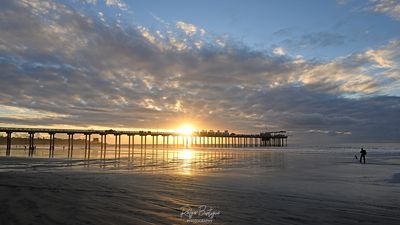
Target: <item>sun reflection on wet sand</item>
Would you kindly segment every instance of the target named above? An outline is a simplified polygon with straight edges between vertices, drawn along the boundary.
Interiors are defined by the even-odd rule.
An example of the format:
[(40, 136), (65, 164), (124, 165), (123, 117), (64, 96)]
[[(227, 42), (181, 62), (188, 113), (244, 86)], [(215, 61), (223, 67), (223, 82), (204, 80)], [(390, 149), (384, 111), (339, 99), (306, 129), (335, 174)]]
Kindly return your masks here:
[[(146, 149), (135, 148), (131, 157), (128, 157), (128, 150), (123, 148), (121, 152), (121, 158), (116, 158), (113, 151), (107, 152), (106, 159), (99, 159), (99, 151), (93, 150), (91, 160), (85, 160), (83, 150), (76, 149), (73, 159), (65, 159), (66, 152), (58, 151), (55, 159), (46, 159), (47, 152), (47, 148), (39, 148), (31, 162), (38, 161), (47, 165), (42, 167), (51, 168), (53, 166), (59, 168), (65, 166), (78, 169), (84, 167), (89, 170), (115, 171), (128, 172), (142, 172), (159, 173), (178, 174), (188, 176), (193, 176), (228, 170), (235, 168), (248, 168), (250, 167), (263, 169), (268, 168), (281, 168), (285, 166), (285, 157), (283, 152), (276, 152), (255, 150), (227, 149), (198, 149), (194, 148)], [(26, 157), (24, 150), (13, 150), (14, 157)], [(8, 165), (2, 165), (0, 169), (5, 169)], [(0, 150), (0, 156), (4, 153)]]
[(182, 168), (181, 174), (186, 175), (192, 175), (191, 167), (193, 155), (194, 155), (194, 151), (193, 153), (192, 150), (188, 149), (183, 149), (183, 150), (179, 152), (178, 157), (183, 160), (181, 170)]
[(188, 149), (184, 149), (179, 152), (179, 157), (180, 159), (189, 160), (192, 158), (193, 154), (192, 150)]

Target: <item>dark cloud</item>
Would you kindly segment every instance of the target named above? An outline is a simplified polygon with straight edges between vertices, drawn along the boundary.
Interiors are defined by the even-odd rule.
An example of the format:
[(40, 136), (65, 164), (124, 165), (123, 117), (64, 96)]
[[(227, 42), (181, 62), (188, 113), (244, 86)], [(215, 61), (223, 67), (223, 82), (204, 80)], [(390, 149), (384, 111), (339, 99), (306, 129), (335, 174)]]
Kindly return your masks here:
[[(60, 3), (41, 1), (7, 1), (0, 2), (0, 105), (30, 110), (37, 116), (20, 116), (0, 114), (0, 123), (27, 125), (58, 125), (155, 128), (173, 128), (177, 122), (185, 120), (200, 121), (199, 127), (214, 129), (229, 129), (237, 131), (258, 131), (265, 128), (273, 130), (288, 129), (298, 136), (304, 135), (311, 131), (328, 131), (320, 133), (350, 140), (368, 140), (381, 139), (391, 141), (399, 139), (399, 131), (395, 124), (399, 125), (400, 97), (380, 96), (381, 90), (390, 86), (382, 86), (379, 76), (392, 80), (392, 84), (398, 82), (396, 78), (387, 74), (399, 71), (390, 62), (398, 56), (389, 49), (399, 49), (395, 43), (383, 50), (366, 53), (356, 53), (348, 57), (321, 64), (257, 51), (236, 43), (227, 42), (224, 47), (211, 43), (204, 43), (200, 49), (190, 48), (175, 48), (168, 39), (157, 42), (142, 29), (132, 27), (112, 26), (84, 15)], [(340, 44), (342, 37), (331, 34), (318, 34), (304, 38), (320, 45)], [(364, 69), (380, 66), (385, 70), (373, 76), (364, 73)], [(343, 98), (344, 94), (359, 94), (358, 98)], [(191, 46), (186, 41), (181, 44)], [(377, 134), (376, 130), (386, 130)]]

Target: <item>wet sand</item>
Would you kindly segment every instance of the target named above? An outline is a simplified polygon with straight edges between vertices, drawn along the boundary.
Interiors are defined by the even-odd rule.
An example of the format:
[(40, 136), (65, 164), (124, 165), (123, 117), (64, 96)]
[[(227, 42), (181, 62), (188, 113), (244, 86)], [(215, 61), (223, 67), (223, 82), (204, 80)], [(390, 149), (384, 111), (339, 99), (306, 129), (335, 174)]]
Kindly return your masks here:
[[(160, 149), (155, 156), (151, 150), (146, 156), (137, 154), (133, 160), (98, 160), (64, 159), (26, 158), (22, 157), (0, 158), (0, 224), (188, 224), (267, 224), (400, 224), (398, 213), (400, 209), (400, 152), (395, 150), (377, 149), (368, 151), (367, 164), (362, 165), (352, 159), (355, 150), (339, 149), (301, 149), (245, 150), (240, 152), (236, 149), (230, 150), (202, 150), (196, 151), (182, 150), (165, 152)], [(205, 219), (201, 221), (188, 221), (188, 208), (195, 212), (203, 205), (216, 215), (211, 219), (211, 214), (193, 215), (192, 219)]]

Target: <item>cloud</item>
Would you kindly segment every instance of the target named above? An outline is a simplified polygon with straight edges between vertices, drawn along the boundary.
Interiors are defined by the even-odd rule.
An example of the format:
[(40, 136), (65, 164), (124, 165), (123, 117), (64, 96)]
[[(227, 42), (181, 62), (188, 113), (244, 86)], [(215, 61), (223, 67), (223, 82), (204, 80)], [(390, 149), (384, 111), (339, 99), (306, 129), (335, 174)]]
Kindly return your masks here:
[(384, 48), (376, 49), (370, 49), (366, 51), (362, 57), (368, 58), (370, 61), (375, 62), (375, 66), (381, 68), (394, 68), (400, 66), (394, 61), (398, 61), (400, 55), (398, 52), (400, 49), (400, 41), (393, 41), (388, 44), (389, 45), (382, 47)]
[(108, 6), (115, 6), (123, 10), (126, 10), (127, 8), (127, 4), (121, 0), (105, 0), (105, 4)]
[(86, 3), (95, 5), (96, 3), (97, 5), (97, 0), (84, 0)]
[(336, 0), (336, 2), (340, 5), (344, 5), (348, 3), (350, 1), (348, 0)]
[(187, 35), (192, 36), (196, 34), (197, 32), (197, 27), (195, 25), (187, 23), (181, 21), (177, 21), (179, 22), (176, 22), (176, 26), (177, 28), (182, 30)]
[[(349, 140), (362, 140), (367, 141), (369, 137), (372, 140), (390, 140), (394, 141), (400, 137), (399, 130), (396, 126), (400, 119), (395, 115), (398, 115), (400, 110), (399, 97), (378, 96), (355, 99), (342, 98), (331, 94), (321, 93), (301, 87), (295, 88), (287, 86), (256, 93), (249, 98), (258, 103), (259, 111), (265, 110), (267, 120), (273, 121), (281, 126), (290, 127), (290, 130), (295, 130), (299, 131), (304, 130), (320, 130), (330, 134), (338, 132), (346, 133), (346, 136), (340, 137)], [(376, 132), (378, 130), (386, 130), (382, 133)], [(378, 119), (381, 116), (386, 119)]]
[[(151, 30), (143, 26), (138, 26), (137, 28), (144, 38), (148, 40), (151, 44), (157, 47), (160, 51), (168, 50), (181, 51), (196, 50), (201, 49), (207, 43), (203, 40), (210, 37), (205, 37), (206, 31), (193, 25), (182, 22), (177, 22), (175, 27), (171, 27), (169, 24), (153, 14), (150, 14), (154, 19), (166, 27), (163, 29)], [(214, 44), (218, 45), (221, 43), (217, 42)], [(178, 28), (178, 31), (175, 29)]]
[(43, 119), (62, 118), (66, 118), (70, 116), (68, 116), (63, 114), (48, 112), (40, 110), (34, 110), (27, 108), (21, 107), (17, 107), (4, 105), (0, 105), (1, 110), (0, 111), (0, 118), (15, 119)]
[[(317, 62), (256, 50), (222, 37), (200, 39), (167, 32), (162, 33), (142, 26), (130, 27), (110, 26), (57, 2), (41, 0), (41, 5), (27, 5), (25, 1), (5, 0), (0, 3), (0, 105), (9, 108), (0, 115), (0, 124), (91, 126), (121, 128), (173, 128), (179, 121), (188, 120), (199, 121), (201, 129), (229, 129), (236, 132), (252, 131), (257, 132), (261, 129), (286, 129), (299, 136), (310, 134), (309, 130), (329, 131), (329, 135), (336, 134), (334, 138), (343, 138), (347, 140), (369, 140), (380, 139), (389, 141), (399, 139), (398, 127), (400, 106), (399, 87), (399, 41), (394, 41), (382, 46), (355, 53), (326, 62)], [(27, 116), (13, 116), (11, 112), (21, 112)], [(34, 116), (42, 112), (52, 118)], [(386, 132), (377, 134), (376, 129)]]
[(397, 88), (391, 88), (399, 84), (399, 77), (393, 75), (400, 72), (400, 68), (399, 61), (400, 41), (391, 41), (388, 45), (375, 49), (369, 49), (363, 52), (358, 52), (323, 63), (319, 63), (307, 66), (303, 71), (299, 77), (299, 82), (312, 86), (316, 85), (317, 90), (339, 94), (353, 94), (357, 95), (370, 94), (394, 94), (399, 93)]
[(206, 30), (202, 28), (200, 28), (192, 24), (183, 22), (184, 21), (180, 21), (176, 22), (176, 28), (177, 28), (182, 31), (187, 35), (190, 37), (191, 37), (197, 34), (198, 35), (203, 36), (206, 34)]
[(367, 9), (377, 13), (381, 13), (386, 14), (396, 20), (399, 20), (400, 22), (400, 2), (396, 0), (370, 0), (370, 4), (367, 8)]
[(276, 55), (280, 56), (285, 55), (285, 53), (284, 49), (279, 47), (280, 48), (277, 48), (273, 49), (273, 53)]
[[(128, 9), (128, 5), (122, 0), (105, 0), (100, 2), (104, 2), (105, 5), (109, 7), (116, 7), (122, 10), (126, 10)], [(83, 2), (89, 4), (93, 5), (97, 5), (98, 1), (99, 0), (83, 0)]]

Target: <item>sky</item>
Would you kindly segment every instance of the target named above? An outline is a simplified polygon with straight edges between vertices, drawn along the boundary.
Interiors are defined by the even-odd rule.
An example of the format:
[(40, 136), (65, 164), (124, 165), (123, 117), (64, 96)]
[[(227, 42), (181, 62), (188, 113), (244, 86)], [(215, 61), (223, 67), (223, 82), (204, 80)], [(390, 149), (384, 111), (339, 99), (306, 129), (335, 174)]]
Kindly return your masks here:
[(140, 129), (172, 130), (183, 124), (191, 124), (197, 129), (229, 130), (236, 133), (286, 130), (294, 142), (344, 143), (349, 142), (400, 142), (400, 1), (396, 0), (267, 0), (172, 1), (82, 0), (1, 0), (0, 6), (0, 126), (31, 127)]

